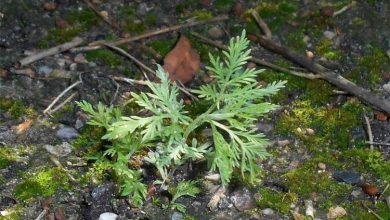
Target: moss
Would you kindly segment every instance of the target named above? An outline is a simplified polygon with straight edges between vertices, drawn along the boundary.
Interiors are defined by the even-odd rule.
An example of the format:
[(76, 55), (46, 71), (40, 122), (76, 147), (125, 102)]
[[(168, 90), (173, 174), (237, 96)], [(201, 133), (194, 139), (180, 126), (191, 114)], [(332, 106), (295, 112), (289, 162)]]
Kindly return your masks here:
[(174, 46), (176, 42), (176, 39), (171, 38), (169, 39), (154, 40), (147, 45), (151, 47), (155, 50), (161, 55), (164, 57)]
[(211, 12), (210, 11), (202, 10), (196, 10), (192, 13), (192, 17), (193, 16), (197, 17), (198, 20), (204, 20), (211, 19), (213, 16)]
[(158, 20), (156, 13), (152, 12), (150, 12), (146, 14), (145, 17), (144, 21), (146, 26), (148, 27), (155, 26), (157, 23), (157, 18)]
[(63, 171), (57, 168), (52, 168), (50, 169), (46, 169), (35, 174), (27, 174), (27, 178), (16, 186), (13, 192), (14, 196), (18, 199), (22, 201), (26, 201), (38, 196), (47, 197), (51, 196), (58, 190), (62, 188), (65, 189), (69, 189), (70, 185), (69, 185), (67, 176)]
[(23, 219), (22, 215), (23, 211), (23, 205), (21, 204), (17, 204), (15, 205), (14, 205), (5, 209), (5, 212), (6, 210), (8, 214), (3, 216), (0, 216), (0, 220), (21, 220)]
[(188, 8), (190, 8), (193, 3), (193, 1), (191, 0), (181, 0), (183, 1), (179, 1), (181, 2), (177, 4), (175, 8), (176, 8), (176, 12), (181, 13), (185, 12)]
[[(119, 10), (118, 15), (118, 20), (120, 20), (123, 31), (127, 32), (131, 34), (139, 34), (145, 31), (146, 29), (145, 25), (135, 16), (135, 11), (134, 7), (130, 6), (124, 6)], [(153, 16), (149, 14), (149, 22), (153, 21)]]
[(333, 60), (340, 60), (342, 56), (341, 53), (341, 51), (333, 49), (332, 46), (332, 41), (328, 39), (323, 39), (316, 48), (316, 53), (328, 59)]
[[(297, 6), (291, 3), (291, 1), (280, 1), (276, 4), (273, 0), (269, 2), (262, 2), (255, 7), (255, 10), (264, 18), (268, 25), (271, 30), (275, 31), (282, 26), (282, 25), (295, 18), (295, 13), (297, 9)], [(245, 17), (250, 18), (251, 18), (250, 12), (249, 11), (245, 13)]]
[(109, 168), (110, 167), (108, 163), (104, 162), (97, 162), (93, 164), (84, 175), (82, 175), (80, 179), (80, 183), (84, 185), (90, 185), (91, 183), (95, 185), (97, 185), (101, 184), (106, 180), (106, 176), (107, 172), (106, 172)]
[(304, 37), (305, 35), (303, 31), (302, 30), (298, 30), (296, 31), (287, 33), (286, 39), (287, 41), (287, 45), (294, 50), (298, 52), (303, 53), (307, 47), (305, 42), (304, 41)]
[(59, 44), (71, 41), (72, 39), (78, 35), (81, 31), (81, 29), (77, 27), (70, 27), (72, 28), (65, 29), (55, 28), (51, 30), (47, 38), (45, 39), (48, 41), (53, 41)]
[(285, 193), (265, 188), (261, 188), (258, 192), (261, 196), (261, 199), (257, 201), (258, 206), (263, 209), (266, 208), (270, 208), (278, 211), (283, 214), (287, 214), (290, 210), (291, 209), (291, 205), (295, 204), (298, 200), (298, 195), (294, 193)]
[[(284, 135), (293, 135), (302, 141), (308, 148), (317, 148), (320, 146), (327, 146), (338, 149), (347, 148), (351, 143), (351, 138), (350, 131), (362, 122), (358, 119), (363, 111), (362, 105), (354, 99), (351, 99), (339, 108), (318, 107), (308, 100), (298, 100), (293, 103), (293, 110), (288, 114), (282, 114), (279, 121), (277, 122), (276, 129), (277, 133)], [(315, 130), (315, 135), (306, 135), (303, 131), (309, 128)]]
[(101, 148), (103, 144), (101, 138), (105, 133), (104, 129), (100, 127), (94, 126), (85, 126), (80, 132), (80, 133), (79, 137), (72, 142), (72, 146), (76, 149), (82, 149), (80, 148), (87, 149), (92, 149), (97, 150)]
[(85, 54), (86, 59), (91, 61), (98, 62), (103, 62), (108, 65), (112, 68), (116, 66), (122, 65), (124, 63), (122, 59), (119, 55), (112, 51), (108, 49), (101, 49), (103, 50), (90, 51), (86, 52), (86, 56)]
[(15, 100), (7, 98), (1, 97), (0, 98), (0, 114), (8, 113), (9, 114), (13, 117), (12, 118), (16, 119), (22, 116), (23, 115), (27, 115), (28, 117), (32, 117), (36, 115), (36, 111), (35, 111), (31, 108), (27, 107), (21, 100)]
[(388, 63), (388, 58), (385, 53), (381, 49), (377, 48), (371, 48), (369, 54), (362, 56), (358, 58), (358, 63), (360, 71), (362, 71), (366, 77), (372, 85), (376, 85), (381, 79), (382, 67)]
[(231, 9), (233, 5), (234, 1), (235, 0), (216, 0), (214, 3), (214, 7), (215, 5), (216, 9), (223, 11), (227, 11)]
[(10, 148), (6, 147), (2, 147), (1, 149), (0, 147), (0, 169), (6, 168), (11, 162), (17, 160), (19, 157), (16, 152), (15, 149)]
[(82, 30), (83, 29), (87, 29), (94, 25), (96, 25), (98, 24), (100, 19), (95, 13), (95, 12), (88, 8), (81, 10), (74, 10), (68, 13), (65, 17), (65, 18), (70, 24), (80, 26)]

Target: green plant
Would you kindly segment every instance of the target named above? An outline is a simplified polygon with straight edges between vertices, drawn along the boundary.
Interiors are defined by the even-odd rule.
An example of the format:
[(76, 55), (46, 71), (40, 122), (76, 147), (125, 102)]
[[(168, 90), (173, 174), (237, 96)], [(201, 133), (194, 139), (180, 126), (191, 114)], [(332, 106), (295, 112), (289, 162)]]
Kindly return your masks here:
[(183, 181), (178, 184), (177, 187), (170, 190), (173, 195), (173, 197), (169, 205), (163, 205), (163, 208), (166, 209), (170, 207), (172, 209), (176, 209), (184, 213), (186, 212), (186, 207), (182, 204), (175, 201), (181, 197), (185, 196), (189, 196), (194, 197), (200, 192), (200, 189), (196, 186), (196, 182), (194, 181)]
[[(220, 171), (223, 187), (228, 184), (232, 176), (233, 170), (240, 168), (243, 178), (245, 173), (249, 173), (250, 181), (254, 180), (259, 168), (256, 164), (256, 160), (265, 158), (270, 155), (266, 152), (265, 146), (267, 142), (263, 134), (258, 133), (255, 129), (255, 124), (259, 117), (276, 108), (278, 106), (267, 102), (260, 102), (264, 96), (275, 94), (280, 88), (284, 87), (285, 81), (270, 84), (264, 88), (258, 85), (256, 77), (263, 70), (247, 69), (243, 67), (250, 58), (249, 42), (245, 36), (245, 30), (242, 35), (231, 40), (228, 52), (224, 52), (224, 62), (210, 54), (211, 67), (207, 68), (215, 74), (216, 82), (212, 84), (204, 85), (192, 92), (198, 95), (201, 101), (213, 103), (208, 109), (197, 115), (191, 115), (184, 110), (183, 100), (178, 100), (178, 88), (175, 82), (171, 83), (165, 71), (159, 65), (155, 75), (160, 79), (160, 83), (147, 81), (150, 92), (131, 93), (134, 101), (141, 107), (149, 112), (145, 115), (134, 115), (127, 117), (122, 117), (119, 111), (111, 107), (106, 108), (99, 104), (96, 112), (91, 105), (85, 102), (78, 103), (80, 107), (91, 115), (90, 124), (104, 127), (107, 131), (103, 138), (113, 143), (103, 154), (115, 159), (112, 167), (123, 182), (123, 195), (131, 194), (138, 204), (146, 195), (145, 185), (141, 183), (139, 172), (128, 168), (128, 161), (134, 153), (142, 148), (148, 147), (148, 156), (143, 159), (155, 166), (161, 174), (162, 180), (155, 181), (156, 184), (163, 184), (170, 178), (173, 168), (190, 161), (203, 159), (207, 157), (211, 163), (211, 171)], [(213, 136), (212, 143), (197, 138), (196, 131), (205, 126), (211, 126)]]

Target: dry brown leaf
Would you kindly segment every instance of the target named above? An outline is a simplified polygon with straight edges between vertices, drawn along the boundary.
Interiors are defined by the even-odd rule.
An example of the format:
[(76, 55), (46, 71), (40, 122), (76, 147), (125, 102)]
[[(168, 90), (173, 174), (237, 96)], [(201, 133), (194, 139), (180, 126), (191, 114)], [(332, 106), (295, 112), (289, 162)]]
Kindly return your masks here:
[(214, 210), (217, 206), (219, 203), (221, 199), (221, 198), (226, 197), (224, 193), (225, 193), (225, 189), (222, 187), (220, 187), (214, 194), (207, 205), (207, 206), (210, 210)]
[(382, 112), (376, 111), (374, 113), (376, 119), (380, 121), (387, 121), (388, 118), (386, 114)]
[(16, 134), (20, 134), (24, 133), (26, 129), (27, 129), (32, 125), (33, 121), (33, 119), (27, 119), (27, 120), (14, 127), (14, 129), (16, 132)]
[(200, 61), (200, 57), (197, 51), (192, 47), (188, 38), (182, 35), (174, 48), (168, 53), (164, 59), (164, 69), (169, 75), (170, 79), (174, 81), (178, 80), (182, 82), (182, 83), (186, 83), (192, 80), (193, 76), (199, 71)]

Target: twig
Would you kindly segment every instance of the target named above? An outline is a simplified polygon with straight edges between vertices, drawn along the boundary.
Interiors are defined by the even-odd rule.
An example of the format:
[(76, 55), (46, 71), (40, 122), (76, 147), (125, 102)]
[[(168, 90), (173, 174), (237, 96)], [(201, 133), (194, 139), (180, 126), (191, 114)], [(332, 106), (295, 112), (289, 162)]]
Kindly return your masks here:
[(145, 86), (147, 85), (146, 81), (140, 80), (136, 80), (124, 77), (114, 76), (110, 77), (114, 80), (122, 81), (133, 85), (134, 84), (142, 85)]
[(114, 96), (110, 102), (110, 104), (111, 106), (114, 102), (118, 94), (120, 86), (119, 83), (118, 83), (113, 79), (111, 77), (111, 79), (116, 86), (116, 90)]
[[(286, 68), (281, 67), (277, 65), (260, 59), (253, 57), (249, 59), (250, 61), (256, 63), (260, 65), (265, 66), (278, 71), (281, 72), (289, 73), (289, 74), (309, 79), (313, 79), (320, 78), (318, 75), (307, 73), (299, 72), (290, 70)], [(222, 50), (228, 51), (228, 47), (222, 44), (209, 39), (195, 32), (190, 33), (194, 36), (199, 40), (203, 42), (211, 45)]]
[(272, 36), (272, 35), (271, 31), (266, 23), (259, 15), (256, 10), (251, 10), (251, 14), (253, 18), (254, 18), (256, 22), (263, 32), (265, 36), (265, 37), (270, 39)]
[[(103, 44), (106, 46), (118, 52), (127, 57), (134, 62), (139, 66), (144, 69), (148, 71), (149, 73), (154, 74), (155, 72), (140, 61), (131, 55), (127, 53), (127, 52), (120, 48), (112, 45), (107, 44)], [(177, 84), (178, 89), (182, 91), (184, 93), (191, 97), (193, 100), (197, 100), (197, 98), (189, 92), (189, 91), (182, 87), (178, 85)]]
[(19, 61), (22, 66), (24, 66), (41, 59), (45, 57), (60, 53), (64, 51), (68, 50), (79, 45), (83, 42), (83, 39), (79, 37), (75, 37), (72, 41), (57, 46), (38, 53), (32, 55), (24, 58)]
[(363, 203), (362, 204), (368, 211), (368, 212), (373, 214), (377, 219), (382, 220), (384, 219), (380, 216), (378, 214), (368, 207)]
[(48, 211), (48, 208), (44, 208), (40, 214), (39, 214), (35, 220), (40, 220), (45, 216)]
[(118, 52), (125, 56), (142, 68), (148, 71), (149, 73), (154, 74), (154, 71), (152, 69), (148, 67), (140, 61), (122, 49), (113, 45), (105, 43), (104, 44), (105, 46)]
[[(214, 17), (214, 18), (206, 20), (200, 21), (196, 21), (183, 24), (176, 25), (158, 30), (150, 32), (136, 36), (128, 38), (126, 38), (113, 42), (101, 41), (97, 41), (90, 43), (88, 49), (91, 50), (96, 49), (100, 49), (102, 44), (109, 44), (115, 46), (143, 39), (157, 35), (174, 31), (179, 30), (185, 28), (201, 25), (209, 23), (217, 22), (225, 20), (229, 19), (228, 18), (227, 14), (222, 16)], [(75, 50), (80, 51), (80, 48), (75, 48)], [(99, 47), (94, 47), (97, 46)]]
[(390, 143), (386, 143), (376, 142), (372, 142), (366, 141), (366, 144), (375, 145), (381, 145), (386, 146), (390, 146)]
[(64, 171), (69, 178), (72, 182), (77, 182), (77, 181), (69, 172), (65, 167), (63, 167), (59, 160), (54, 157), (55, 156), (50, 155), (49, 157), (52, 162), (59, 168)]
[(379, 196), (377, 198), (378, 202), (383, 194), (384, 195), (388, 188), (389, 188), (390, 184), (387, 184), (385, 188), (384, 189), (380, 195), (379, 193)]
[(83, 0), (95, 13), (97, 15), (108, 24), (116, 31), (119, 31), (120, 29), (121, 28), (117, 24), (101, 14), (101, 12), (97, 9), (95, 5), (88, 0)]
[(48, 111), (49, 116), (50, 115), (54, 113), (60, 109), (67, 103), (73, 99), (77, 94), (77, 92), (72, 93), (67, 99), (66, 99), (60, 104), (56, 107), (52, 109), (54, 110)]
[[(369, 140), (370, 143), (374, 142), (373, 141), (373, 138), (372, 131), (368, 117), (367, 118), (366, 114), (363, 115), (366, 123), (367, 128), (367, 132)], [(373, 152), (374, 148), (375, 147), (371, 144), (370, 145), (370, 149), (371, 153)]]
[(345, 91), (356, 96), (357, 97), (366, 102), (373, 105), (389, 114), (390, 114), (390, 102), (377, 96), (377, 95), (369, 91), (358, 86), (352, 82), (346, 79), (340, 75), (325, 68), (317, 63), (312, 63), (312, 61), (305, 57), (289, 49), (278, 44), (273, 41), (262, 36), (258, 36), (258, 41), (262, 46), (277, 53), (294, 62), (304, 67), (308, 70), (314, 73), (319, 75), (321, 79), (323, 79)]
[(82, 83), (82, 81), (78, 81), (74, 83), (68, 87), (55, 98), (52, 102), (43, 112), (45, 114), (50, 110), (61, 97), (74, 87), (81, 83)]
[(352, 1), (351, 3), (345, 6), (339, 10), (333, 13), (333, 17), (334, 17), (343, 13), (348, 10), (355, 5), (356, 5), (356, 1)]

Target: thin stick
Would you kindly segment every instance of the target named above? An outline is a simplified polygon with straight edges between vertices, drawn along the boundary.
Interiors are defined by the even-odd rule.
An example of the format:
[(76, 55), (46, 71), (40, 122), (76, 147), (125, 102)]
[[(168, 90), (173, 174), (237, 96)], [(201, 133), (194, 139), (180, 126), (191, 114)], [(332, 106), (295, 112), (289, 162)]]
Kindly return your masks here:
[(54, 113), (60, 109), (67, 103), (73, 99), (78, 93), (79, 92), (75, 92), (73, 93), (63, 102), (56, 107), (52, 109), (54, 110), (48, 111), (49, 116), (50, 115)]
[(265, 36), (265, 37), (270, 39), (272, 37), (272, 33), (268, 26), (264, 21), (255, 10), (252, 10), (251, 13), (252, 17), (254, 18), (256, 22), (263, 32)]
[(48, 211), (47, 207), (46, 209), (45, 207), (40, 214), (39, 214), (35, 220), (40, 220), (45, 216)]
[(110, 102), (110, 104), (111, 106), (114, 102), (118, 94), (120, 86), (119, 83), (118, 83), (113, 79), (111, 77), (111, 79), (116, 86), (116, 90), (114, 96)]
[[(185, 28), (211, 23), (227, 20), (229, 16), (225, 15), (215, 17), (211, 19), (200, 21), (196, 21), (183, 24), (176, 25), (158, 30), (150, 32), (136, 36), (128, 38), (125, 38), (114, 42), (100, 41), (91, 42), (89, 45), (88, 49), (91, 50), (101, 49), (101, 45), (108, 44), (115, 46), (143, 39), (162, 34), (170, 32), (179, 30)], [(80, 48), (75, 48), (75, 50), (80, 51)], [(94, 46), (99, 46), (97, 47)]]
[(378, 201), (380, 201), (381, 196), (384, 195), (388, 188), (389, 188), (390, 184), (387, 184), (385, 188), (384, 189), (380, 195), (379, 193), (379, 196), (377, 198)]
[(136, 80), (124, 77), (114, 76), (110, 77), (114, 80), (122, 81), (133, 85), (136, 84), (146, 86), (147, 84), (147, 82), (142, 80)]
[(321, 79), (323, 79), (345, 91), (349, 93), (354, 95), (364, 101), (390, 114), (390, 102), (365, 89), (358, 86), (354, 83), (346, 79), (340, 75), (336, 73), (329, 70), (317, 63), (314, 63), (309, 59), (289, 49), (278, 44), (273, 41), (262, 36), (258, 36), (258, 41), (262, 46), (283, 56), (287, 59), (292, 61), (304, 67), (308, 70), (314, 73), (319, 75)]
[(363, 203), (362, 203), (364, 207), (368, 210), (368, 212), (373, 214), (377, 219), (382, 220), (384, 219), (380, 216), (378, 214), (368, 207)]
[(105, 43), (104, 44), (105, 46), (118, 52), (125, 56), (142, 68), (146, 70), (152, 74), (154, 74), (154, 71), (150, 68), (148, 67), (137, 59), (122, 49), (113, 45), (112, 45)]
[(366, 144), (375, 145), (381, 145), (386, 146), (390, 146), (390, 143), (386, 143), (376, 142), (372, 142), (366, 141)]
[[(120, 48), (112, 45), (107, 44), (103, 44), (106, 46), (118, 52), (127, 57), (134, 62), (139, 66), (144, 69), (148, 71), (149, 73), (154, 74), (155, 72), (140, 61), (131, 55), (127, 53), (127, 52)], [(187, 90), (186, 89), (181, 87), (182, 86), (177, 85), (177, 86), (181, 91), (189, 96), (194, 100), (196, 100), (198, 99)]]
[(120, 29), (121, 28), (117, 24), (101, 14), (101, 12), (97, 9), (95, 5), (88, 0), (83, 0), (88, 6), (90, 8), (95, 12), (95, 14), (99, 16), (104, 21), (112, 27), (115, 31), (119, 31)]
[(339, 10), (333, 13), (333, 17), (334, 17), (343, 13), (351, 8), (355, 5), (356, 5), (356, 1), (352, 1), (351, 3), (345, 6)]
[(60, 53), (64, 51), (68, 50), (79, 45), (83, 42), (83, 39), (79, 37), (76, 37), (71, 41), (57, 46), (38, 53), (32, 55), (24, 58), (19, 61), (19, 63), (23, 66), (27, 65), (31, 63), (41, 59), (45, 57)]
[(58, 101), (58, 100), (70, 90), (74, 87), (83, 82), (79, 80), (80, 81), (78, 81), (74, 83), (70, 86), (68, 87), (55, 98), (52, 102), (43, 112), (45, 115)]
[(66, 168), (62, 166), (62, 165), (58, 159), (51, 155), (49, 157), (52, 162), (59, 168), (64, 171), (69, 178), (72, 182), (77, 182), (77, 181), (69, 172)]
[[(367, 132), (369, 140), (369, 142), (373, 142), (373, 137), (371, 128), (369, 120), (367, 116), (365, 115), (367, 114), (364, 114), (364, 118), (366, 123), (367, 128)], [(374, 146), (371, 144), (370, 145), (370, 149), (372, 153), (374, 149)]]
[[(265, 66), (278, 71), (281, 72), (289, 73), (289, 74), (309, 79), (313, 79), (320, 78), (320, 76), (314, 74), (298, 72), (290, 70), (286, 68), (281, 67), (277, 65), (260, 59), (253, 57), (249, 59), (250, 61), (256, 63), (260, 65)], [(191, 32), (191, 34), (197, 38), (199, 40), (203, 42), (211, 45), (222, 50), (228, 51), (228, 47), (222, 44), (209, 39), (195, 32)]]

